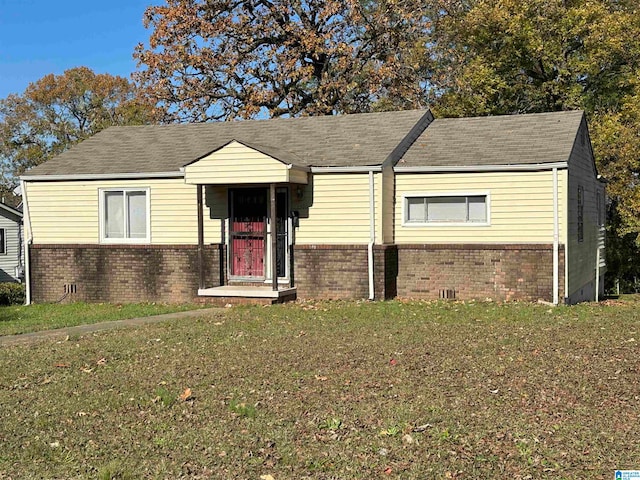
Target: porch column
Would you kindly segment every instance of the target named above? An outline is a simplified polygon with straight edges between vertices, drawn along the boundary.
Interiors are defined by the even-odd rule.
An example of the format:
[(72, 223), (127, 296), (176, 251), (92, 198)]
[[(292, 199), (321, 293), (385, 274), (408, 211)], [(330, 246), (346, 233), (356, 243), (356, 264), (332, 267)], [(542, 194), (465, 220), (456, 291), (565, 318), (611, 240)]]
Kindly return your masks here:
[(277, 220), (276, 199), (276, 186), (273, 182), (270, 186), (270, 203), (271, 213), (270, 217), (271, 229), (271, 262), (272, 284), (272, 290), (277, 292), (278, 288), (277, 263), (277, 231), (276, 224)]
[(205, 287), (204, 253), (204, 242), (203, 207), (203, 191), (202, 184), (197, 184), (197, 217), (198, 239), (198, 275), (199, 289), (204, 289)]

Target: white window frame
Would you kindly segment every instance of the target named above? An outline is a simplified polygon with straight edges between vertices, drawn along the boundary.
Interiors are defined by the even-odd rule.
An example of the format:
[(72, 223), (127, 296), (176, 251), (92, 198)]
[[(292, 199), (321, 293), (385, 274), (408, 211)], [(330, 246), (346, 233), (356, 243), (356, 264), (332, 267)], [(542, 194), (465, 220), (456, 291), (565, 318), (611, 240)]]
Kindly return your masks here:
[[(151, 243), (151, 214), (150, 187), (124, 187), (120, 188), (114, 187), (112, 188), (102, 188), (98, 189), (99, 195), (99, 225), (100, 243), (107, 244), (146, 244)], [(106, 237), (105, 204), (105, 194), (112, 192), (121, 192), (123, 195), (127, 192), (144, 192), (146, 197), (146, 211), (147, 215), (146, 222), (146, 236), (143, 238), (110, 238)], [(124, 207), (125, 225), (128, 219), (128, 209)]]
[[(409, 192), (402, 195), (402, 226), (410, 228), (421, 227), (486, 227), (491, 225), (491, 198), (490, 191), (433, 191), (429, 192)], [(486, 222), (408, 222), (408, 198), (438, 197), (477, 197), (483, 195), (486, 199)]]

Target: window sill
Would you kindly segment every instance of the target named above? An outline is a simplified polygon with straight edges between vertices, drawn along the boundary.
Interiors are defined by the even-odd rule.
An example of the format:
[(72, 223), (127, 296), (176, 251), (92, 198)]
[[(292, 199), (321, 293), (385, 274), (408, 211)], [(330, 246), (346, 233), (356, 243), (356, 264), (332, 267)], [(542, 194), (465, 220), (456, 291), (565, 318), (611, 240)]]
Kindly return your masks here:
[(145, 238), (143, 239), (100, 239), (100, 244), (117, 244), (115, 245), (122, 244), (150, 244), (151, 242), (149, 238)]
[(490, 227), (492, 224), (485, 222), (427, 222), (423, 223), (413, 222), (403, 222), (402, 227), (414, 228), (437, 227), (441, 228), (444, 227)]

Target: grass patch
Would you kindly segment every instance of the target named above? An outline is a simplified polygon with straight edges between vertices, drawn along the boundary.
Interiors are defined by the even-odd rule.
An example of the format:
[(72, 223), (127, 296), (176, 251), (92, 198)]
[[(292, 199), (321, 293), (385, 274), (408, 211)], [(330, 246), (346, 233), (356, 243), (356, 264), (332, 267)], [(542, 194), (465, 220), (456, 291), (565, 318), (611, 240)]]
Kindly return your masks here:
[(446, 478), (611, 479), (616, 468), (636, 469), (640, 463), (637, 427), (640, 408), (640, 321), (635, 298), (602, 304), (555, 308), (529, 304), (393, 302), (326, 302), (264, 307), (238, 307), (187, 322), (165, 323), (80, 338), (72, 342), (56, 342), (0, 349), (0, 440), (0, 477), (49, 478), (258, 478), (270, 475), (275, 479)]
[(0, 306), (0, 335), (10, 335), (93, 323), (154, 315), (202, 308), (198, 305), (186, 304), (182, 305), (154, 303), (126, 304), (106, 304), (71, 303), (67, 304), (37, 304), (26, 306)]

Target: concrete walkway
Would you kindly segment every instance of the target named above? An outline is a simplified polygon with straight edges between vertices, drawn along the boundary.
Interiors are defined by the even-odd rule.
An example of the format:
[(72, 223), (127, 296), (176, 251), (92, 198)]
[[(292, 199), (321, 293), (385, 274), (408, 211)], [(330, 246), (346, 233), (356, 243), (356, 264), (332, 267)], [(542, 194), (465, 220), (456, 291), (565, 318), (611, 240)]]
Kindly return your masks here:
[(79, 336), (97, 332), (137, 326), (154, 323), (158, 323), (173, 320), (198, 317), (223, 312), (224, 308), (208, 308), (206, 309), (194, 310), (142, 317), (67, 327), (53, 330), (46, 330), (23, 334), (0, 336), (0, 347), (7, 346), (30, 344), (46, 340), (52, 340), (62, 338), (69, 336)]

